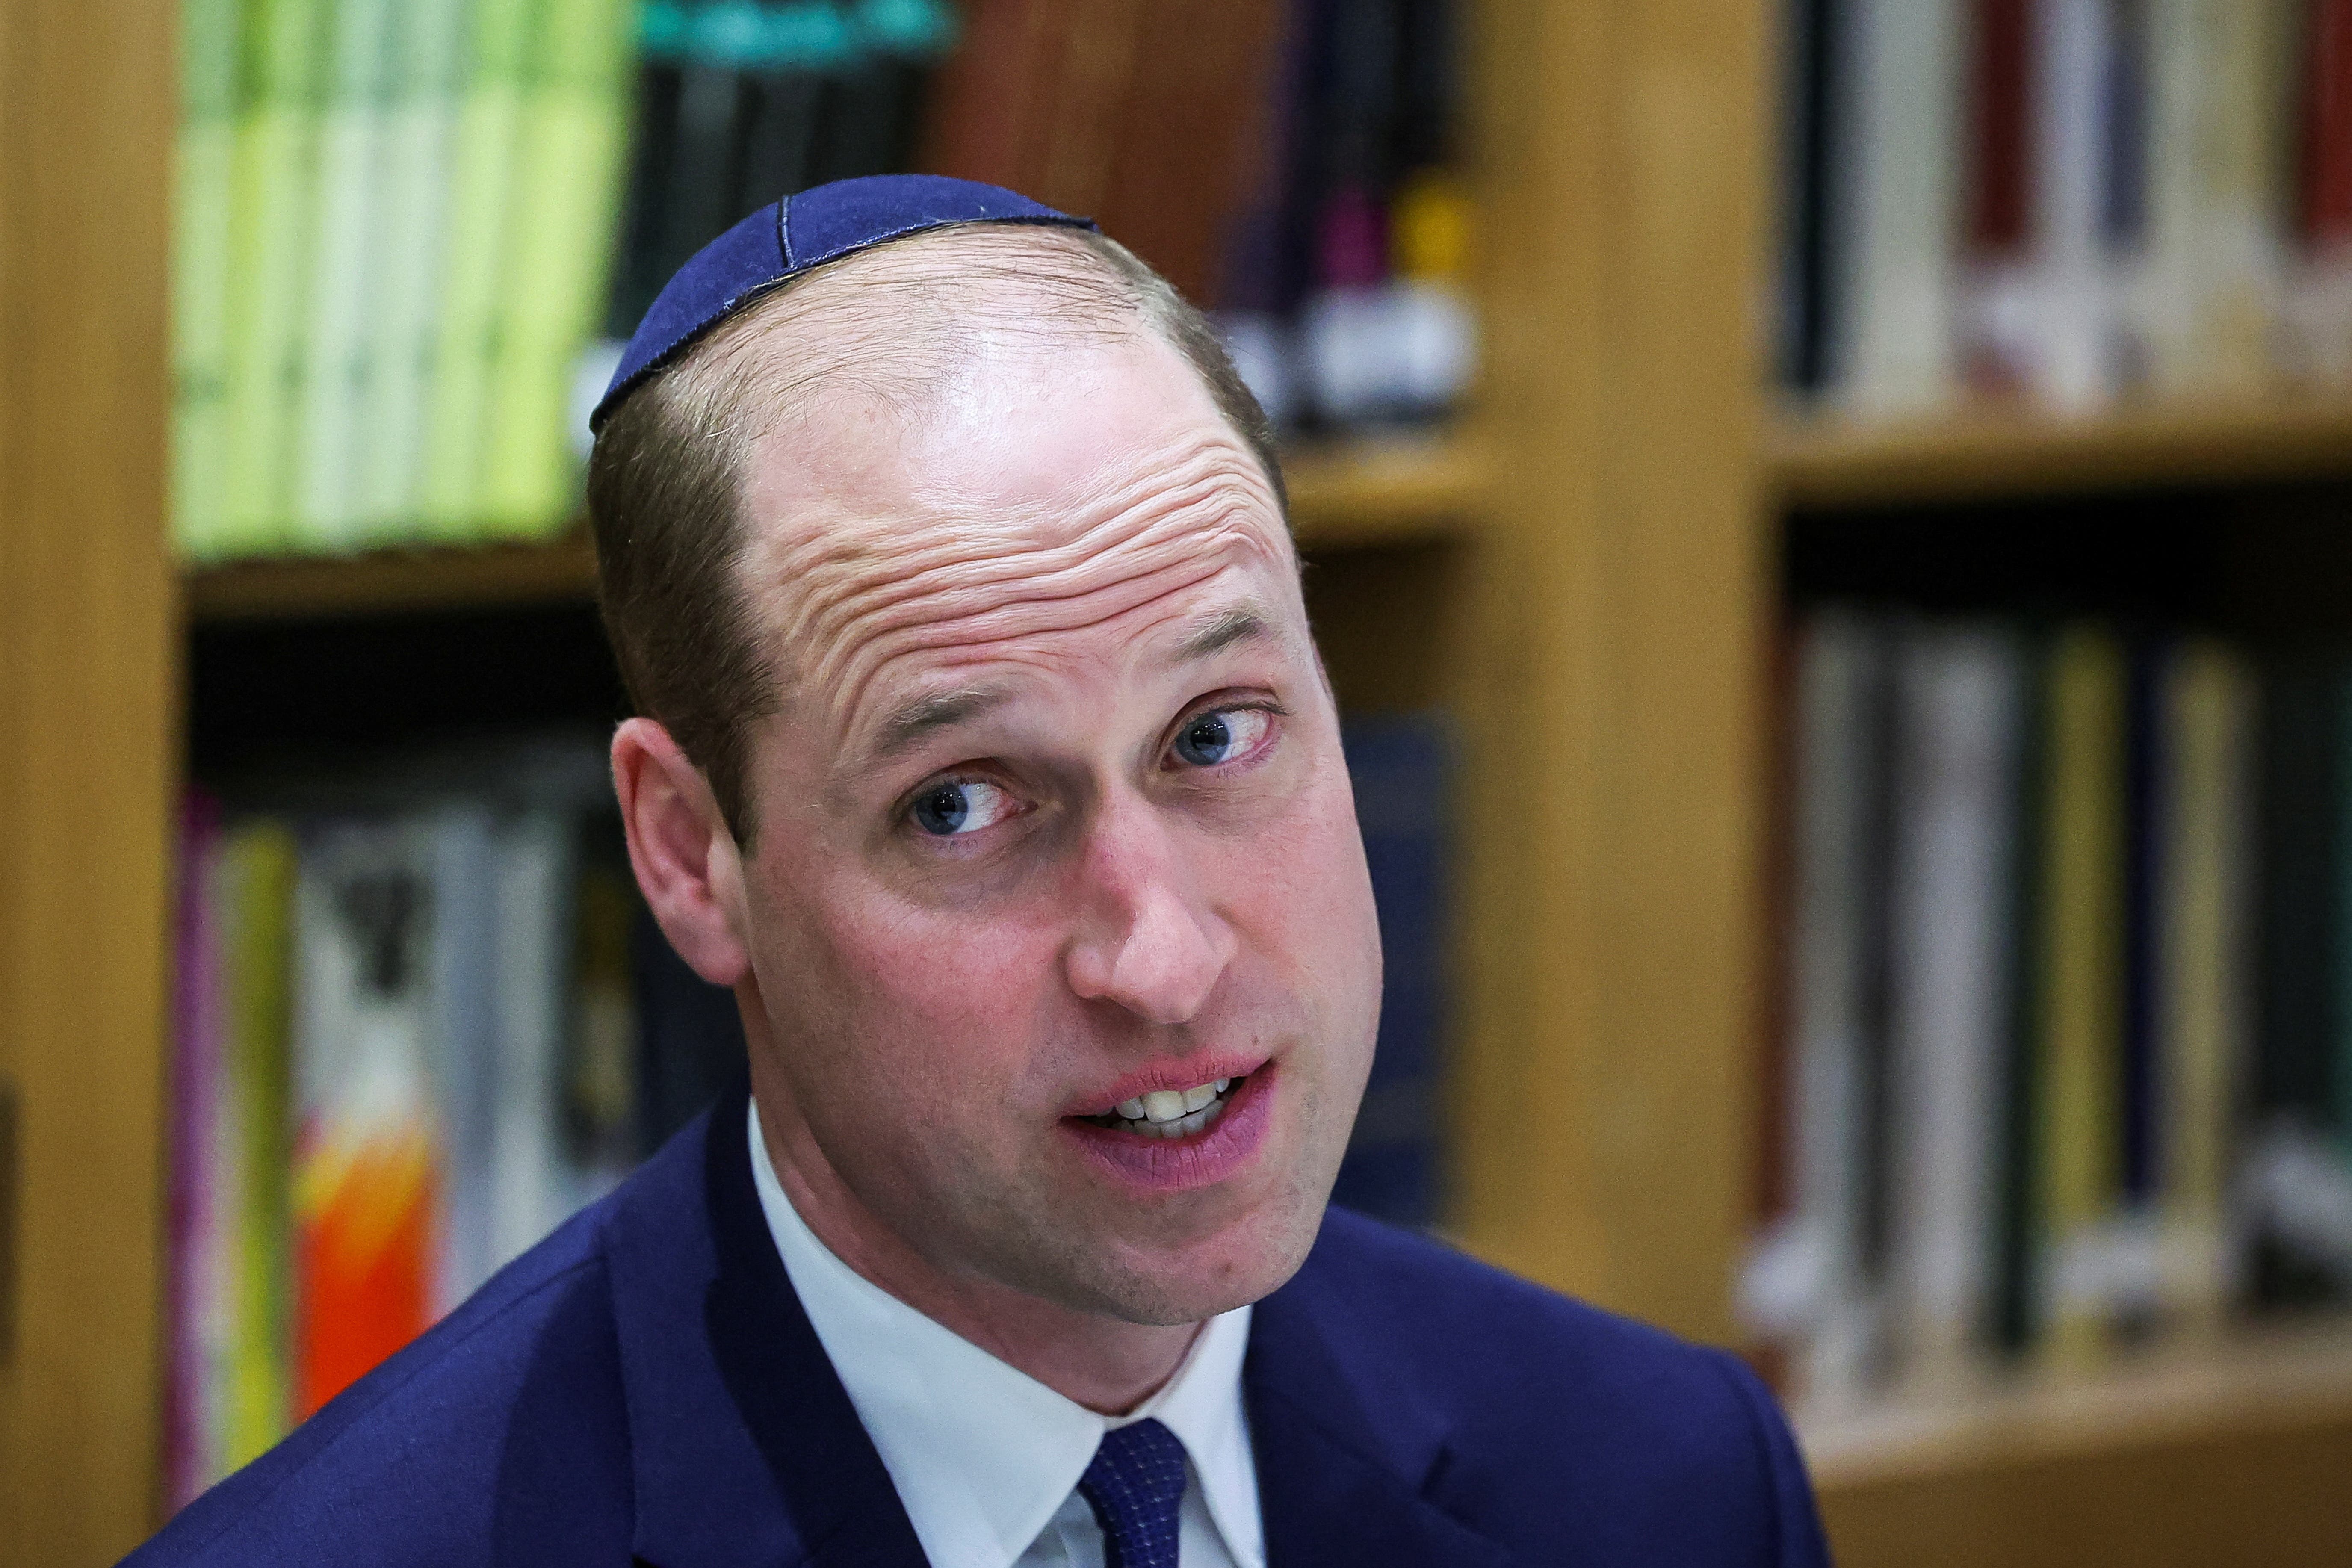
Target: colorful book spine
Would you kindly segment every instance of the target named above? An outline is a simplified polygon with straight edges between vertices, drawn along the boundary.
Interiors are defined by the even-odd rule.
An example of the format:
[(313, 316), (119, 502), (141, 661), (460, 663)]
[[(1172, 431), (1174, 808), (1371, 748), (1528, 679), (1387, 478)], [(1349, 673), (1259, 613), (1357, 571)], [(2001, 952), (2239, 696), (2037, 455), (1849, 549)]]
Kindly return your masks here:
[(218, 807), (210, 798), (195, 795), (185, 804), (182, 822), (175, 924), (175, 974), (165, 1291), (166, 1342), (163, 1433), (163, 1485), (167, 1506), (175, 1510), (204, 1490), (219, 1474), (211, 1398), (231, 1305), (226, 1277), (235, 1218), (216, 1135), (225, 1079), (219, 933), (209, 887), (219, 851)]
[(297, 1070), (300, 1109), (294, 1193), (299, 1309), (296, 1337), (297, 1410), (305, 1418), (423, 1331), (433, 1319), (443, 1173), (430, 1086), (425, 948), (430, 889), (411, 836), (396, 824), (323, 828), (304, 850), (299, 906), (300, 1020)]

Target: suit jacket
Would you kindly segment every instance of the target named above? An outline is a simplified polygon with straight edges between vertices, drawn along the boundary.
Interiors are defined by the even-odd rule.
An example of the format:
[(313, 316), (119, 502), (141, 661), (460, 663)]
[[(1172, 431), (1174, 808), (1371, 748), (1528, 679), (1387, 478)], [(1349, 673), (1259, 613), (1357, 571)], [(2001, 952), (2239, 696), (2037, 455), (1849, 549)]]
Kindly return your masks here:
[[(427, 1334), (341, 1395), (278, 1447), (191, 1505), (127, 1562), (141, 1568), (229, 1563), (652, 1565), (669, 1568), (920, 1568), (925, 1560), (888, 1476), (793, 1293), (758, 1205), (744, 1141), (745, 1093), (739, 1087), (613, 1194), (567, 1223)], [(1560, 1298), (1419, 1238), (1334, 1209), (1298, 1275), (1256, 1307), (1244, 1373), (1269, 1568), (1487, 1568), (1555, 1563), (1591, 1568), (1820, 1568), (1827, 1560), (1801, 1464), (1769, 1395), (1738, 1361)]]

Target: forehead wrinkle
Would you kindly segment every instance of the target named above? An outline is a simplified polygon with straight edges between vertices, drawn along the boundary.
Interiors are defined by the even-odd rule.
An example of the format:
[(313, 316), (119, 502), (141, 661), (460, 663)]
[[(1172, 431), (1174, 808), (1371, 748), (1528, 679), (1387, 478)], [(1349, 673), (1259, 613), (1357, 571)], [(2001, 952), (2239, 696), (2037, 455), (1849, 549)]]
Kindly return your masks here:
[[(797, 604), (772, 629), (786, 645), (813, 654), (805, 671), (807, 687), (836, 693), (836, 714), (861, 701), (878, 653), (905, 640), (901, 634), (932, 629), (920, 642), (935, 645), (971, 637), (971, 624), (998, 616), (1013, 624), (982, 629), (983, 642), (1051, 626), (1057, 607), (1102, 594), (1130, 599), (1121, 589), (1164, 590), (1152, 581), (1191, 559), (1219, 562), (1238, 548), (1271, 557), (1285, 553), (1287, 533), (1263, 526), (1273, 499), (1255, 468), (1229, 465), (1212, 441), (1190, 453), (1194, 472), (1138, 496), (1139, 484), (1107, 498), (1097, 516), (1078, 521), (1076, 536), (1045, 543), (1017, 544), (1044, 531), (1044, 521), (1033, 517), (1014, 525), (971, 518), (894, 557), (875, 548), (872, 529), (821, 529), (771, 554), (770, 580), (801, 584)], [(1108, 609), (1079, 612), (1090, 625), (1133, 606), (1115, 602)]]
[(945, 647), (961, 647), (967, 662), (1004, 660), (1030, 655), (1024, 662), (1051, 662), (1052, 655), (1030, 647), (1008, 652), (1004, 645), (1025, 642), (1041, 635), (1071, 637), (1145, 610), (1214, 579), (1233, 565), (1228, 551), (1170, 563), (1143, 579), (1127, 579), (1126, 584), (1146, 586), (1151, 591), (1119, 601), (1079, 622), (1059, 619), (1045, 624), (1033, 617), (975, 637), (963, 628), (982, 616), (929, 628), (908, 628), (906, 634), (887, 636), (869, 645), (870, 657), (832, 704), (835, 734), (851, 733), (858, 712), (869, 705), (868, 693), (898, 664)]

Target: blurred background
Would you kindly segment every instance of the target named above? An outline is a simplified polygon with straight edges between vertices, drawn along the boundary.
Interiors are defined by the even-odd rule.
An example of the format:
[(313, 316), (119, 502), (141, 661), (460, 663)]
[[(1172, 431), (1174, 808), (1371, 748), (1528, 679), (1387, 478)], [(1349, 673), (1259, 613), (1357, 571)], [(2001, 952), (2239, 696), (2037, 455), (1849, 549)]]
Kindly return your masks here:
[(625, 702), (596, 622), (580, 490), (585, 414), (654, 291), (702, 243), (780, 195), (841, 176), (917, 169), (999, 182), (1100, 221), (1211, 312), (1282, 433), (1309, 602), (1340, 699), (1389, 964), (1376, 1068), (1339, 1196), (1546, 1282), (1748, 1354), (1793, 1409), (1845, 1564), (2352, 1563), (2352, 0), (13, 0), (0, 11), (0, 1557), (102, 1563), (422, 1329), (694, 1114), (741, 1050), (731, 1002), (683, 969), (635, 900), (601, 760)]

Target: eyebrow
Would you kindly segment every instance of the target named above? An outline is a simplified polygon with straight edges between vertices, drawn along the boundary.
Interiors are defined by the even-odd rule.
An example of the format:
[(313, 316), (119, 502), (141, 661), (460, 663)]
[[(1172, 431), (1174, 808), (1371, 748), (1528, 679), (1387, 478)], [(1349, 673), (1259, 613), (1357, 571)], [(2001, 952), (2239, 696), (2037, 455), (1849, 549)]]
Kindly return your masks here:
[[(887, 762), (914, 748), (928, 736), (979, 717), (1007, 701), (1012, 693), (1002, 686), (983, 686), (925, 694), (902, 704), (884, 721), (873, 755), (877, 762)], [(1241, 643), (1275, 637), (1270, 619), (1253, 605), (1229, 607), (1205, 618), (1191, 631), (1167, 661), (1171, 666), (1199, 661)]]
[(1011, 694), (1002, 687), (978, 687), (928, 694), (912, 700), (893, 711), (884, 722), (875, 753), (877, 761), (887, 761), (898, 756), (935, 731), (963, 723), (1003, 703)]
[(1196, 661), (1244, 642), (1272, 638), (1274, 632), (1268, 617), (1254, 605), (1244, 605), (1219, 611), (1196, 626), (1178, 647), (1169, 661), (1171, 665)]

